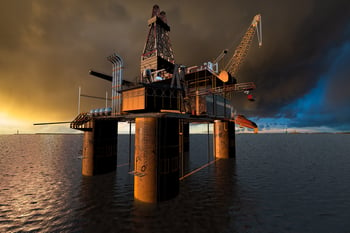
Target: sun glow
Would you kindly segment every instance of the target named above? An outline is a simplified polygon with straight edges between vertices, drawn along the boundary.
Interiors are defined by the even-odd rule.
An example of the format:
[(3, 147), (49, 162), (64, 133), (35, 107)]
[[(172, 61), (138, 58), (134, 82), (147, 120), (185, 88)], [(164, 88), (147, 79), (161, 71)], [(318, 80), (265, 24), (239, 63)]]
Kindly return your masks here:
[(17, 133), (17, 130), (27, 128), (27, 124), (28, 126), (29, 124), (21, 120), (15, 118), (4, 112), (0, 112), (0, 134), (4, 134)]
[[(79, 133), (79, 131), (76, 131), (69, 128), (69, 124), (48, 125), (38, 126), (34, 126), (33, 123), (37, 122), (27, 119), (20, 119), (12, 116), (5, 112), (0, 112), (0, 134), (24, 134), (47, 133)], [(44, 121), (47, 122), (51, 122), (49, 121)]]

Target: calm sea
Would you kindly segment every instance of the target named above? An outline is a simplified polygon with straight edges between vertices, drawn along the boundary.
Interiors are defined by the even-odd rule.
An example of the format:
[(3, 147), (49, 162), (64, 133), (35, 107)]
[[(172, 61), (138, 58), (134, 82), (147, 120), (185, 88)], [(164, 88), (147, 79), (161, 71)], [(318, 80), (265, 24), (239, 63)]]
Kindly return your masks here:
[[(236, 136), (237, 148), (237, 159), (220, 160), (183, 180), (180, 184), (180, 193), (177, 198), (155, 205), (147, 205), (133, 201), (133, 176), (129, 174), (129, 136), (125, 135), (119, 137), (118, 172), (92, 177), (83, 177), (81, 173), (82, 135), (12, 135), (0, 136), (0, 232), (166, 232), (277, 232), (350, 232), (350, 135), (326, 134), (241, 134)], [(212, 160), (212, 147), (208, 148), (208, 135), (191, 135), (190, 164), (187, 171), (195, 169)]]

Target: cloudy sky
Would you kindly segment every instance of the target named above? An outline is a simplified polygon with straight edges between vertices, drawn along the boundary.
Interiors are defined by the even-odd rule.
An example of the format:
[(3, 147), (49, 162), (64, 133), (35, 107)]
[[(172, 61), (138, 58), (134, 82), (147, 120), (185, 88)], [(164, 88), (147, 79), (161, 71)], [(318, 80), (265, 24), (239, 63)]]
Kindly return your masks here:
[[(331, 131), (350, 131), (350, 2), (346, 0), (281, 0), (277, 1), (267, 0), (194, 1), (182, 0), (172, 1), (100, 0), (1, 0), (0, 17), (0, 133), (14, 133), (18, 129), (24, 132), (48, 130), (50, 128), (37, 128), (30, 126), (35, 122), (66, 121), (73, 120), (77, 113), (78, 87), (82, 87), (82, 93), (97, 96), (105, 96), (106, 91), (110, 93), (110, 83), (87, 75), (90, 68), (111, 75), (111, 65), (105, 58), (115, 52), (123, 57), (125, 66), (124, 79), (133, 81), (139, 73), (140, 57), (148, 30), (146, 21), (150, 18), (153, 4), (158, 4), (166, 13), (171, 30), (170, 35), (176, 62), (189, 66), (201, 64), (206, 61), (213, 59), (224, 49), (229, 47), (231, 54), (256, 13), (261, 13), (263, 24), (263, 47), (259, 49), (255, 40), (247, 58), (237, 77), (239, 82), (254, 81), (257, 85), (255, 102), (246, 101), (244, 96), (236, 95), (234, 104), (238, 112), (254, 120), (261, 129), (285, 128), (312, 129)], [(103, 101), (87, 99), (82, 99), (81, 110), (84, 111), (104, 105)]]

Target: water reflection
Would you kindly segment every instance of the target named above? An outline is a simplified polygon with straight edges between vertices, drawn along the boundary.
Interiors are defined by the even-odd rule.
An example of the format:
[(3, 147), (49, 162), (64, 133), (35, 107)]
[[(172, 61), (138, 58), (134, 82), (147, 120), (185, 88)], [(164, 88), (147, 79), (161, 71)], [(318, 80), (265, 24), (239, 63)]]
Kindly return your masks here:
[(180, 193), (178, 197), (172, 200), (152, 205), (134, 201), (132, 216), (132, 232), (182, 232), (185, 228), (187, 232), (226, 232), (239, 232), (233, 229), (235, 227), (232, 223), (233, 219), (230, 213), (236, 209), (244, 208), (240, 200), (236, 179), (235, 166), (235, 159), (229, 159), (227, 160), (219, 160), (211, 166), (183, 180), (180, 185)]
[[(350, 191), (349, 148), (349, 135), (240, 135), (237, 139), (237, 158), (219, 161), (180, 181), (180, 194), (174, 199), (151, 206), (135, 202), (133, 198), (133, 176), (128, 174), (128, 166), (118, 167), (116, 172), (94, 177), (81, 177), (81, 153), (82, 137), (65, 135), (17, 135), (0, 137), (0, 232), (24, 232), (28, 231), (49, 232), (345, 232), (350, 226), (348, 222), (350, 205), (349, 198)], [(206, 163), (208, 159), (207, 153), (203, 148), (203, 137), (191, 138), (190, 171)], [(118, 164), (128, 163), (128, 149), (118, 153)], [(128, 141), (120, 137), (119, 144), (128, 147)]]
[[(4, 211), (0, 207), (0, 216), (7, 220), (8, 224), (0, 226), (0, 232), (3, 226), (4, 231), (38, 231), (44, 229), (51, 229), (60, 225), (66, 221), (65, 216), (71, 214), (71, 209), (74, 205), (72, 187), (76, 186), (74, 177), (76, 173), (75, 169), (66, 165), (75, 160), (70, 153), (77, 153), (75, 141), (70, 141), (71, 137), (67, 136), (39, 135), (15, 135), (11, 136), (7, 136), (6, 144), (10, 145), (7, 150), (2, 150), (0, 154), (0, 166), (5, 169), (1, 171), (2, 176), (0, 188), (1, 202), (1, 207), (6, 206)], [(4, 144), (0, 140), (0, 145)]]
[[(159, 232), (159, 226), (156, 225), (158, 219), (160, 208), (159, 209), (159, 204), (153, 204), (143, 203), (136, 200), (134, 200), (133, 205), (133, 207), (131, 215), (131, 227), (130, 225), (131, 232), (138, 233)], [(171, 211), (170, 209), (169, 212)]]
[(113, 172), (109, 174), (90, 177), (82, 177), (81, 181), (79, 198), (80, 200), (80, 207), (78, 210), (78, 214), (80, 214), (81, 225), (83, 232), (88, 232), (93, 229), (97, 229), (102, 232), (105, 232), (113, 229), (113, 216), (111, 215), (114, 202), (114, 192), (116, 181), (116, 174), (117, 173)]

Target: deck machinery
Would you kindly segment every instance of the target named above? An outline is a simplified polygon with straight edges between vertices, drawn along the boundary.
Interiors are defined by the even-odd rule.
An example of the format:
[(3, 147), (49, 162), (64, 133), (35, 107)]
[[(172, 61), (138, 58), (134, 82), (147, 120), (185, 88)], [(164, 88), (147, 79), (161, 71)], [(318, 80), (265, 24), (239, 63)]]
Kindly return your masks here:
[(107, 58), (113, 65), (112, 76), (93, 71), (89, 73), (112, 82), (112, 111), (84, 113), (79, 114), (71, 123), (70, 128), (84, 131), (82, 174), (88, 176), (114, 171), (116, 167), (118, 132), (118, 122), (122, 121), (135, 122), (135, 133), (134, 166), (134, 198), (140, 201), (151, 203), (169, 199), (176, 196), (179, 191), (179, 178), (183, 175), (184, 167), (189, 155), (189, 122), (205, 122), (214, 123), (214, 158), (230, 158), (235, 156), (235, 126), (232, 103), (225, 97), (228, 93), (236, 91), (248, 93), (255, 89), (254, 83), (237, 83), (234, 77), (230, 74), (230, 70), (219, 73), (218, 62), (207, 62), (202, 65), (188, 67), (175, 63), (174, 56), (169, 36), (170, 28), (167, 22), (166, 13), (160, 10), (159, 6), (155, 5), (152, 10), (152, 14), (148, 22), (149, 29), (145, 45), (141, 56), (140, 77), (133, 85), (122, 80), (123, 61), (117, 53)]

